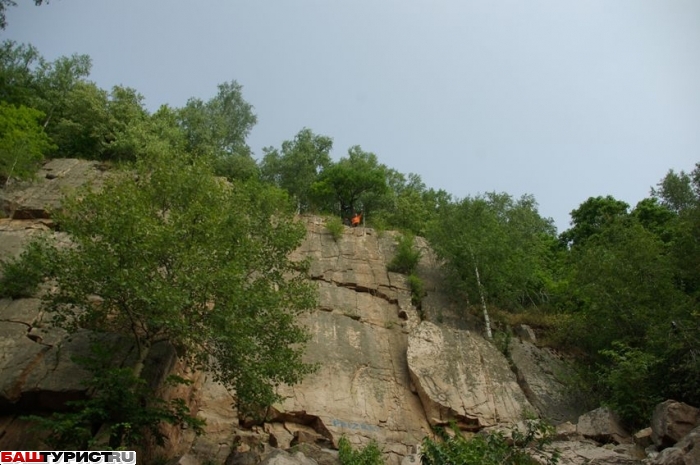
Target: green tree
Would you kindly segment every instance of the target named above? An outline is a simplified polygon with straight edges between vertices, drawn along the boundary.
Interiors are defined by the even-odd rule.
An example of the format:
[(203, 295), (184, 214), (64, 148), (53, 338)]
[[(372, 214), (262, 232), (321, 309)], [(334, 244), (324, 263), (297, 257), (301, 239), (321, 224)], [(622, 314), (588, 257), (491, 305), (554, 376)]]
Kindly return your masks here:
[(670, 242), (673, 238), (677, 217), (675, 213), (665, 205), (661, 204), (657, 198), (651, 197), (638, 202), (631, 214), (644, 228), (656, 235), (666, 243)]
[(430, 204), (428, 190), (419, 175), (411, 173), (407, 176), (392, 169), (387, 169), (387, 176), (388, 190), (378, 203), (378, 210), (374, 216), (378, 216), (390, 227), (412, 232), (417, 235), (425, 235), (429, 223), (434, 217), (435, 209)]
[[(268, 405), (277, 399), (274, 387), (281, 383), (295, 384), (312, 368), (301, 361), (302, 344), (307, 338), (306, 330), (297, 323), (297, 314), (314, 306), (315, 293), (301, 271), (304, 264), (291, 261), (288, 257), (305, 235), (304, 225), (294, 222), (288, 198), (280, 191), (253, 183), (228, 184), (214, 177), (206, 160), (171, 153), (155, 154), (136, 163), (136, 173), (117, 174), (98, 192), (85, 192), (65, 203), (65, 210), (56, 220), (71, 239), (74, 247), (54, 249), (56, 290), (46, 295), (46, 307), (54, 316), (54, 323), (71, 330), (82, 327), (125, 334), (133, 338), (140, 354), (133, 373), (138, 377), (151, 347), (159, 341), (169, 341), (191, 365), (212, 368), (218, 380), (235, 389), (240, 406)], [(93, 297), (98, 295), (100, 302), (97, 306)]]
[(10, 40), (5, 40), (0, 47), (0, 100), (11, 104), (32, 106), (32, 99), (37, 92), (34, 72), (37, 62), (42, 59), (37, 49), (30, 45), (17, 43)]
[(674, 285), (672, 261), (660, 239), (637, 223), (622, 220), (618, 220), (608, 226), (579, 249), (573, 252), (571, 284), (575, 299), (579, 302), (579, 310), (575, 316), (578, 326), (579, 346), (585, 348), (588, 354), (598, 354), (599, 350), (610, 349), (614, 340), (634, 348), (642, 347), (647, 341), (650, 329), (661, 326), (665, 328), (678, 312), (679, 306), (685, 302)]
[(293, 141), (282, 142), (281, 151), (271, 147), (264, 149), (265, 154), (261, 164), (262, 179), (288, 191), (296, 199), (299, 211), (307, 211), (311, 206), (310, 187), (316, 182), (321, 172), (331, 164), (330, 153), (332, 146), (332, 139), (326, 136), (316, 135), (308, 128), (303, 128), (295, 137)]
[(257, 120), (252, 106), (243, 99), (242, 86), (235, 81), (219, 84), (217, 95), (206, 102), (196, 98), (191, 98), (179, 112), (179, 122), (184, 131), (188, 151), (197, 155), (212, 157), (215, 161), (214, 165), (220, 175), (225, 175), (229, 177), (248, 178), (252, 176), (251, 167), (257, 172), (257, 166), (252, 158), (250, 150), (245, 140)]
[(10, 177), (15, 177), (21, 179), (27, 179), (34, 174), (43, 158), (44, 154), (54, 147), (38, 122), (44, 116), (40, 111), (22, 106), (18, 107), (0, 101), (0, 186), (4, 186)]
[(684, 171), (677, 173), (670, 169), (667, 174), (658, 184), (656, 189), (652, 189), (652, 195), (660, 200), (662, 204), (677, 213), (691, 208), (697, 204), (698, 196), (700, 196), (700, 183), (697, 182), (700, 171), (700, 165), (699, 163), (694, 172), (689, 174)]
[(591, 197), (584, 202), (576, 209), (571, 212), (571, 228), (563, 232), (560, 236), (561, 240), (566, 244), (572, 246), (581, 245), (592, 236), (601, 232), (605, 226), (619, 218), (627, 216), (629, 205), (608, 195), (605, 197), (600, 196), (596, 197)]
[(143, 97), (133, 89), (119, 86), (115, 86), (109, 93), (90, 82), (78, 82), (65, 98), (65, 105), (51, 126), (53, 139), (60, 146), (55, 155), (63, 157), (76, 157), (117, 161), (134, 161), (142, 149), (141, 142), (134, 134), (147, 132), (151, 130), (148, 126), (149, 115), (143, 107)]
[(387, 167), (379, 163), (375, 154), (363, 151), (359, 146), (354, 146), (348, 150), (348, 156), (333, 164), (323, 171), (316, 182), (312, 186), (312, 195), (317, 202), (328, 210), (334, 211), (334, 204), (339, 204), (343, 215), (348, 216), (360, 208), (367, 213), (373, 208), (372, 197), (384, 194), (387, 190), (386, 177)]
[(92, 64), (89, 55), (74, 54), (69, 57), (62, 56), (51, 62), (39, 58), (37, 65), (34, 70), (34, 79), (36, 92), (31, 106), (41, 110), (47, 115), (43, 124), (49, 134), (52, 134), (52, 125), (56, 119), (61, 117), (67, 105), (71, 91), (79, 84), (85, 82), (84, 78), (89, 76)]
[(543, 277), (547, 272), (545, 259), (554, 229), (550, 220), (543, 219), (538, 213), (536, 201), (528, 195), (516, 200), (506, 194), (489, 193), (484, 196), (466, 198), (458, 202), (442, 206), (439, 215), (429, 234), (432, 247), (445, 262), (457, 291), (466, 294), (467, 299), (478, 299), (484, 311), (484, 319), (488, 319), (486, 300), (509, 309), (515, 309), (538, 301), (543, 285)]

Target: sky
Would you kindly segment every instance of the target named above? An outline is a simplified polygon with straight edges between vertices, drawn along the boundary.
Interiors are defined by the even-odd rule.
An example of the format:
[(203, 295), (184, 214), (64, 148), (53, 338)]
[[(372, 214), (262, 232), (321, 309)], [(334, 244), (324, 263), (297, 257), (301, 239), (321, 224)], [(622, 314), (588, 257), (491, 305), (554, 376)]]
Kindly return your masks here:
[(189, 98), (211, 99), (220, 83), (237, 80), (259, 119), (247, 140), (257, 158), (262, 157), (262, 147), (279, 146), (305, 128), (334, 139), (333, 159), (338, 160), (355, 144), (377, 155), (380, 162), (403, 173), (418, 173), (429, 188), (443, 189), (459, 198), (491, 191), (535, 195), (542, 215), (553, 219), (560, 232), (569, 226), (569, 213), (589, 197), (608, 194), (635, 206), (670, 169), (690, 171), (700, 159), (700, 3), (696, 0), (541, 1), (458, 0), (54, 0), (37, 8), (32, 0), (16, 0), (21, 5), (7, 9), (8, 26), (0, 38), (33, 44), (49, 60), (76, 53), (90, 55), (93, 64), (90, 79), (106, 90), (117, 84), (132, 87), (141, 93), (150, 112), (165, 104), (181, 108)]

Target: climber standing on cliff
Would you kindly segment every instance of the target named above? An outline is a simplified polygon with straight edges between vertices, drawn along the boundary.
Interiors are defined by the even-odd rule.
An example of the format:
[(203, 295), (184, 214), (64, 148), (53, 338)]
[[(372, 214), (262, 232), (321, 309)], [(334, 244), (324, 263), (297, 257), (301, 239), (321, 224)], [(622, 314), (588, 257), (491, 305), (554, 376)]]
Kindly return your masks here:
[(351, 224), (352, 227), (358, 227), (362, 220), (362, 212), (358, 213), (354, 213), (356, 214), (352, 217)]

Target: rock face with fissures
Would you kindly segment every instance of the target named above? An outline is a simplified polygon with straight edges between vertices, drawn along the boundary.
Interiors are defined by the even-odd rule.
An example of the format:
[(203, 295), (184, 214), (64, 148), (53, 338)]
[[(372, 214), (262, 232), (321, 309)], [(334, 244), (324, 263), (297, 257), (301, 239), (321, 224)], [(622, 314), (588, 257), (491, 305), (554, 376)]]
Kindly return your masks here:
[(454, 420), (464, 429), (477, 431), (485, 427), (516, 423), (528, 412), (533, 415), (535, 410), (526, 398), (505, 358), (493, 345), (474, 332), (446, 328), (424, 321), (410, 334), (408, 348), (408, 364), (413, 382), (418, 391), (428, 419), (432, 425), (445, 425)]
[[(418, 462), (418, 447), (424, 437), (432, 434), (432, 427), (454, 421), (468, 431), (514, 424), (527, 412), (547, 415), (540, 402), (527, 399), (536, 389), (522, 389), (505, 356), (481, 336), (480, 319), (463, 311), (464, 304), (450, 299), (438, 261), (424, 240), (416, 237), (415, 246), (423, 252), (417, 271), (425, 286), (421, 310), (414, 306), (406, 276), (386, 270), (396, 250), (396, 233), (379, 233), (369, 228), (346, 228), (336, 241), (325, 226), (326, 219), (314, 216), (301, 217), (309, 233), (293, 257), (310, 260), (310, 278), (318, 288), (318, 307), (302, 317), (312, 336), (305, 353), (305, 360), (319, 367), (299, 385), (278, 388), (283, 400), (269, 409), (262, 422), (240, 416), (232, 405), (236, 395), (214, 382), (208, 373), (192, 373), (175, 363), (174, 355), (165, 352), (169, 362), (153, 361), (163, 372), (167, 367), (190, 377), (194, 383), (183, 392), (167, 393), (166, 399), (174, 396), (185, 399), (192, 413), (208, 421), (203, 437), (186, 430), (168, 431), (170, 447), (162, 451), (163, 456), (177, 458), (176, 463), (257, 463), (272, 449), (302, 448), (307, 455), (313, 451), (318, 463), (333, 459), (340, 437), (345, 436), (355, 447), (377, 440), (389, 465)], [(37, 408), (47, 413), (66, 401), (85, 396), (85, 374), (70, 358), (86, 349), (85, 333), (68, 338), (64, 332), (52, 330), (36, 299), (0, 300), (0, 445), (5, 450), (25, 450), (30, 438), (21, 415)], [(60, 207), (62, 195), (90, 182), (100, 185), (105, 175), (94, 161), (58, 160), (46, 164), (35, 182), (0, 190), (0, 202), (5, 218), (0, 218), (0, 252), (3, 257), (17, 257), (30, 239), (41, 234), (58, 235), (52, 228), (51, 212)], [(128, 359), (129, 343), (107, 335), (118, 356)]]
[(306, 351), (306, 361), (319, 364), (319, 368), (299, 385), (285, 388), (280, 392), (286, 399), (274, 408), (280, 421), (304, 423), (335, 445), (343, 434), (354, 444), (364, 444), (373, 438), (383, 445), (385, 452), (397, 458), (414, 453), (417, 446), (430, 431), (430, 426), (426, 420), (420, 398), (412, 391), (406, 356), (408, 333), (419, 321), (417, 310), (411, 304), (410, 292), (404, 276), (388, 272), (386, 266), (393, 253), (395, 240), (389, 233), (380, 237), (372, 230), (361, 228), (346, 228), (345, 234), (337, 241), (328, 233), (321, 218), (308, 218), (308, 238), (297, 252), (300, 257), (311, 257), (311, 277), (319, 288), (319, 308), (303, 318), (312, 335)]

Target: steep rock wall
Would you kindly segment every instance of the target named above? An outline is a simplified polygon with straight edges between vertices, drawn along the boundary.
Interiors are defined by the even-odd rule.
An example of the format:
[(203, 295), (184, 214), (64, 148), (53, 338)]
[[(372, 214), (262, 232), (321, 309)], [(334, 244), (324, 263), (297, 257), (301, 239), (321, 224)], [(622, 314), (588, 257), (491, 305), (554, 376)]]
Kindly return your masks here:
[[(164, 451), (165, 455), (184, 455), (182, 463), (223, 463), (238, 454), (257, 453), (263, 442), (282, 449), (298, 443), (311, 442), (329, 448), (343, 435), (357, 445), (376, 439), (394, 464), (416, 452), (416, 447), (433, 426), (455, 420), (470, 430), (517, 421), (523, 411), (541, 406), (528, 402), (504, 356), (480, 336), (480, 320), (460, 311), (461, 305), (447, 298), (438, 262), (422, 238), (415, 243), (424, 252), (417, 271), (426, 284), (422, 313), (429, 322), (421, 322), (404, 276), (386, 271), (396, 246), (393, 233), (378, 234), (370, 228), (347, 228), (336, 242), (326, 229), (322, 217), (304, 217), (309, 234), (295, 256), (311, 259), (311, 277), (319, 291), (319, 307), (303, 317), (312, 335), (305, 357), (308, 362), (317, 363), (320, 368), (298, 385), (279, 388), (284, 400), (270, 410), (265, 423), (252, 426), (232, 407), (233, 394), (214, 382), (207, 373), (190, 374), (195, 383), (185, 391), (165, 394), (184, 396), (194, 412), (208, 421), (204, 436), (196, 437), (188, 431), (170, 431), (171, 446)], [(26, 425), (14, 414), (33, 404), (50, 411), (69, 398), (84, 395), (84, 373), (71, 362), (70, 355), (85, 350), (84, 337), (68, 339), (64, 333), (49, 329), (37, 299), (0, 300), (0, 446), (8, 451), (27, 445)], [(61, 195), (87, 182), (100, 182), (104, 175), (95, 162), (56, 160), (47, 164), (39, 175), (40, 181), (0, 192), (0, 202), (9, 218), (0, 219), (0, 252), (6, 257), (18, 255), (25, 244), (38, 233), (51, 233), (50, 210), (60, 207)], [(187, 373), (166, 353), (167, 362), (154, 363)], [(124, 358), (129, 356), (129, 344), (111, 341)]]

